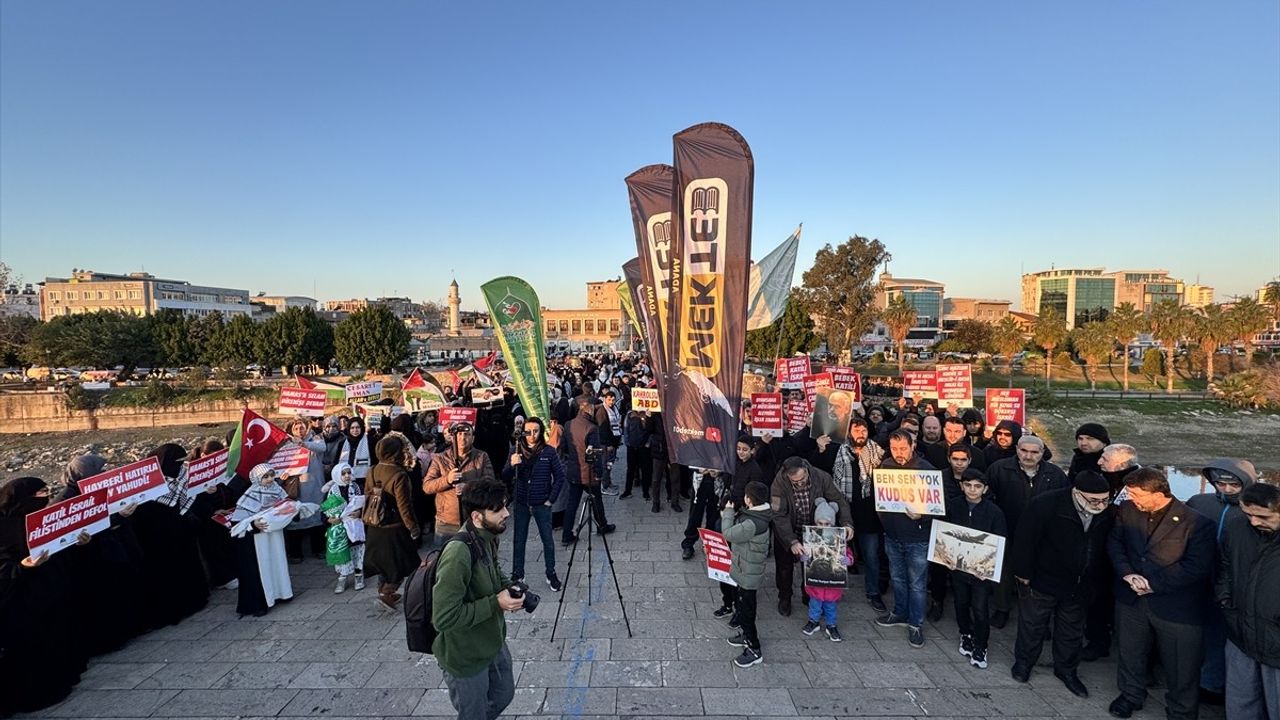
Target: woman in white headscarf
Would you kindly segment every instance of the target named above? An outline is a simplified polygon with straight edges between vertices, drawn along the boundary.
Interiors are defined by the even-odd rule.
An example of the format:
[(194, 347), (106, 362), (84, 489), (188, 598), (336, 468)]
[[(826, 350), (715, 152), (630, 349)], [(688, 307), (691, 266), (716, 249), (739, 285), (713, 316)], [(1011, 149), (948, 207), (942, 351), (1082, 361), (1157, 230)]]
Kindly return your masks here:
[[(250, 523), (248, 531), (236, 539), (239, 582), (237, 612), (241, 617), (248, 615), (261, 617), (278, 601), (288, 601), (293, 596), (282, 528), (274, 529), (267, 519), (259, 517)], [(288, 497), (276, 480), (276, 471), (267, 463), (256, 465), (250, 472), (250, 487), (239, 499), (229, 521), (234, 525), (249, 519), (271, 508)]]

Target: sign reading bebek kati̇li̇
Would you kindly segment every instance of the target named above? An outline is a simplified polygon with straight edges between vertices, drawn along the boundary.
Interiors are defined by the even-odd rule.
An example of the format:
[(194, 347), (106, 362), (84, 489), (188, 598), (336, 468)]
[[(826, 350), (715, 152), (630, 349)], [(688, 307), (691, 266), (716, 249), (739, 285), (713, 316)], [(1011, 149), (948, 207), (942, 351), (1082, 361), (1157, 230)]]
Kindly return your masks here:
[(875, 469), (873, 477), (875, 504), (876, 510), (882, 512), (909, 512), (920, 515), (945, 515), (946, 511), (943, 487), (942, 472), (937, 470), (887, 469)]
[(148, 458), (81, 480), (77, 484), (82, 494), (88, 494), (101, 490), (106, 490), (110, 512), (114, 514), (130, 504), (138, 504), (161, 497), (167, 492), (167, 486), (157, 458)]
[(662, 412), (661, 403), (658, 390), (653, 388), (634, 388), (632, 391), (632, 408), (639, 411), (658, 412)]
[(53, 504), (27, 515), (25, 519), (29, 554), (35, 557), (46, 551), (51, 555), (75, 543), (81, 531), (93, 535), (110, 528), (110, 511), (108, 507), (107, 490), (102, 489), (84, 494)]
[(736, 586), (736, 582), (730, 576), (732, 561), (732, 554), (729, 544), (725, 539), (722, 534), (705, 528), (699, 528), (699, 535), (702, 541), (706, 561), (708, 577), (713, 580)]

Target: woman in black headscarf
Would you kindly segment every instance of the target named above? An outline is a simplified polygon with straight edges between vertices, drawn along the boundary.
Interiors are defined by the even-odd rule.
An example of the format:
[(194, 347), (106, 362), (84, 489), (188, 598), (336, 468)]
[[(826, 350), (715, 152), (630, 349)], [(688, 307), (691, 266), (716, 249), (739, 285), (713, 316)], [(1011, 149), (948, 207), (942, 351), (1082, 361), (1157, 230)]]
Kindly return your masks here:
[(189, 514), (195, 497), (187, 493), (186, 452), (180, 445), (169, 443), (156, 448), (147, 456), (158, 458), (169, 492), (154, 501), (142, 503), (133, 514), (132, 524), (143, 554), (144, 597), (147, 601), (146, 618), (151, 626), (157, 628), (172, 625), (204, 608), (208, 601), (209, 591), (200, 557), (196, 531), (197, 518)]
[[(238, 586), (235, 548), (226, 525), (214, 518), (220, 515), (229, 515), (248, 483), (241, 483), (237, 493), (237, 484), (234, 479), (231, 483), (218, 483), (196, 496), (188, 513), (195, 519), (197, 540), (204, 562), (210, 587), (234, 589)], [(219, 440), (208, 440), (189, 457), (189, 461), (220, 451), (225, 447)]]
[(84, 668), (85, 650), (78, 636), (73, 604), (80, 599), (68, 591), (73, 585), (64, 553), (30, 557), (26, 540), (25, 516), (46, 507), (50, 499), (45, 481), (32, 477), (21, 477), (0, 486), (0, 676), (3, 680), (3, 689), (0, 693), (0, 716), (39, 710), (59, 702), (69, 695)]
[[(81, 599), (76, 604), (75, 610), (82, 622), (82, 643), (90, 656), (115, 650), (145, 630), (143, 572), (143, 558), (130, 520), (134, 507), (111, 515), (111, 528), (96, 535), (86, 547), (70, 547), (62, 553), (75, 581), (76, 592)], [(100, 474), (106, 466), (105, 458), (95, 455), (82, 455), (71, 460), (62, 472), (64, 486), (61, 500), (80, 495), (78, 481)]]

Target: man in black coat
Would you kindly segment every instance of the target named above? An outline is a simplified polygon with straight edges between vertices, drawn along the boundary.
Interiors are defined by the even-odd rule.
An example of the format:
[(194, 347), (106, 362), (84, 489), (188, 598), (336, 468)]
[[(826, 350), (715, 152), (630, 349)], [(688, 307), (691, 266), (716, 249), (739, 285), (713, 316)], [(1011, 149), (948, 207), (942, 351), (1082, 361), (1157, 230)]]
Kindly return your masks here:
[(1088, 692), (1077, 674), (1085, 626), (1085, 610), (1090, 599), (1112, 579), (1107, 575), (1106, 545), (1114, 520), (1114, 511), (1107, 481), (1097, 473), (1085, 472), (1079, 474), (1072, 489), (1054, 489), (1039, 494), (1031, 500), (1022, 515), (1022, 521), (1009, 543), (1009, 559), (1004, 572), (1015, 577), (1018, 585), (1018, 628), (1011, 676), (1020, 682), (1026, 682), (1041, 653), (1051, 618), (1054, 622), (1052, 648), (1055, 675), (1076, 695), (1087, 698)]
[(1226, 647), (1226, 711), (1229, 718), (1267, 718), (1267, 708), (1280, 708), (1280, 623), (1275, 622), (1280, 616), (1280, 487), (1255, 482), (1241, 492), (1239, 507), (1243, 515), (1228, 519), (1223, 531), (1215, 597), (1224, 614), (1228, 640)]
[[(994, 501), (1003, 511), (1011, 534), (1016, 534), (1022, 513), (1031, 499), (1035, 496), (1046, 491), (1071, 487), (1064, 472), (1045, 458), (1045, 446), (1041, 439), (1031, 434), (1018, 438), (1014, 456), (998, 460), (989, 466), (986, 473)], [(1001, 581), (993, 598), (994, 611), (991, 622), (994, 627), (1002, 628), (1007, 622), (1014, 599), (1014, 585), (1011, 577), (1006, 575)]]
[(846, 529), (847, 539), (852, 539), (853, 531), (848, 502), (829, 474), (812, 466), (808, 461), (798, 457), (792, 457), (783, 463), (771, 485), (771, 508), (773, 513), (775, 580), (779, 595), (778, 611), (782, 616), (789, 616), (792, 608), (791, 596), (794, 586), (794, 570), (801, 557), (803, 525), (814, 525), (815, 500), (819, 498), (835, 503), (838, 509), (837, 524)]
[(1216, 560), (1215, 524), (1175, 498), (1162, 471), (1142, 467), (1124, 477), (1129, 499), (1120, 505), (1108, 542), (1108, 554), (1113, 564), (1119, 658), (1117, 677), (1120, 694), (1108, 708), (1113, 717), (1126, 718), (1142, 707), (1147, 695), (1148, 659), (1153, 643), (1165, 672), (1167, 717), (1195, 719), (1198, 715), (1199, 675), (1203, 657), (1203, 613)]

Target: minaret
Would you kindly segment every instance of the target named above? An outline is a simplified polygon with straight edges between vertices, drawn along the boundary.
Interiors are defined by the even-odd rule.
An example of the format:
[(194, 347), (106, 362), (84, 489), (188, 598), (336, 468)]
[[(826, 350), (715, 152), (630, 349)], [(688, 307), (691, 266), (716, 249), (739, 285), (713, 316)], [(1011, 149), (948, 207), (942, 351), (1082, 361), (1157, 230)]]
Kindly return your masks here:
[(460, 313), (460, 298), (459, 287), (455, 279), (451, 282), (448, 296), (449, 312), (449, 333), (456, 336), (460, 334), (459, 311)]

